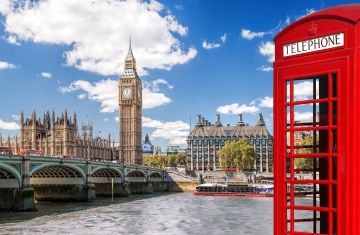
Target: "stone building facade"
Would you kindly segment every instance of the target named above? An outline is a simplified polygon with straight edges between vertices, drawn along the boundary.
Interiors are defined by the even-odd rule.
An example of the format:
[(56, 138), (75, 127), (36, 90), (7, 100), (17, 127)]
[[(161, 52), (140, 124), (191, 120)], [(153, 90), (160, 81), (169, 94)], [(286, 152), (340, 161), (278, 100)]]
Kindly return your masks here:
[(215, 124), (212, 124), (200, 115), (198, 115), (198, 121), (193, 129), (187, 139), (188, 147), (188, 156), (190, 159), (190, 164), (191, 170), (211, 170), (220, 168), (219, 158), (216, 152), (223, 147), (226, 141), (236, 141), (245, 138), (249, 139), (250, 144), (253, 145), (256, 155), (256, 161), (253, 168), (260, 172), (272, 172), (273, 152), (273, 138), (267, 129), (262, 114), (259, 114), (259, 118), (255, 126), (251, 126), (243, 122), (241, 113), (239, 116), (239, 120), (236, 126), (223, 126), (220, 120), (220, 116), (218, 113)]
[(23, 111), (20, 116), (20, 137), (8, 138), (4, 140), (1, 136), (0, 139), (0, 146), (11, 147), (13, 154), (20, 154), (21, 150), (25, 151), (30, 150), (34, 150), (41, 151), (42, 155), (49, 156), (53, 156), (74, 157), (88, 159), (117, 160), (119, 159), (119, 151), (115, 148), (114, 144), (109, 135), (107, 139), (99, 138), (101, 137), (93, 138), (92, 135), (93, 126), (89, 123), (83, 124), (81, 134), (78, 130), (78, 126), (75, 112), (72, 117), (68, 116), (67, 111), (63, 112), (60, 117), (56, 117), (54, 110), (51, 115), (49, 111), (45, 112), (42, 118), (37, 118), (37, 114), (34, 110), (31, 116), (32, 117), (24, 119)]

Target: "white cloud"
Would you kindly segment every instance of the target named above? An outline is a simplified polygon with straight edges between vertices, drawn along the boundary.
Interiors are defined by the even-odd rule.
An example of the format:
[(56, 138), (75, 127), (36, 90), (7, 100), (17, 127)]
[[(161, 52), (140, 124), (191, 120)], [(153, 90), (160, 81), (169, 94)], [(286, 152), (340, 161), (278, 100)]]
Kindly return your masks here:
[(67, 65), (72, 66), (78, 69), (105, 75), (113, 75), (118, 74), (122, 71), (124, 59), (127, 53), (129, 37), (131, 35), (133, 48), (140, 74), (145, 74), (147, 69), (171, 69), (174, 65), (186, 63), (197, 55), (197, 50), (192, 47), (187, 49), (183, 47), (181, 42), (175, 35), (187, 36), (188, 28), (180, 24), (173, 15), (164, 15), (164, 6), (155, 0), (147, 2), (132, 0), (125, 1), (81, 0), (63, 0), (33, 1), (20, 0), (11, 8), (8, 1), (0, 0), (4, 5), (0, 4), (0, 11), (4, 18), (5, 32), (12, 42), (25, 41), (31, 41), (35, 43), (41, 43), (61, 45), (66, 45), (68, 49), (64, 54)]
[(186, 123), (182, 121), (165, 122), (151, 119), (151, 118), (143, 116), (142, 119), (142, 126), (148, 128), (153, 128), (155, 129), (153, 133), (152, 133), (150, 137), (154, 139), (160, 139), (164, 140), (169, 141), (170, 144), (186, 144), (186, 140), (189, 133), (190, 128), (189, 124)]
[(294, 120), (298, 122), (305, 122), (312, 121), (313, 117), (313, 113), (311, 112), (294, 112)]
[(218, 48), (220, 47), (220, 43), (208, 43), (205, 39), (202, 44), (202, 46), (203, 48), (208, 50), (211, 49)]
[(47, 72), (41, 72), (41, 77), (50, 79), (51, 77), (52, 79), (52, 74)]
[(9, 69), (15, 69), (16, 67), (15, 65), (4, 61), (0, 61), (0, 70)]
[[(294, 84), (294, 100), (305, 100), (312, 99), (313, 97), (313, 82), (311, 81), (301, 81)], [(289, 100), (290, 96), (290, 85), (287, 85), (287, 97)], [(318, 90), (319, 85), (319, 81), (317, 79), (315, 85), (316, 86), (316, 90)], [(318, 98), (317, 96), (316, 98)]]
[(9, 35), (6, 39), (7, 42), (14, 45), (20, 46), (21, 45), (18, 41), (16, 37), (17, 36), (11, 35)]
[(173, 89), (173, 86), (169, 84), (166, 80), (162, 79), (157, 79), (155, 80), (149, 81), (149, 82), (147, 81), (143, 81), (143, 87), (148, 89), (149, 90), (153, 92), (158, 92), (160, 90), (159, 85), (161, 84), (166, 85), (169, 89)]
[(297, 20), (302, 18), (308, 16), (308, 15), (313, 13), (317, 11), (316, 10), (312, 8), (310, 9), (306, 9), (304, 14), (299, 16), (295, 17)]
[(221, 36), (219, 40), (219, 43), (215, 43), (207, 42), (207, 40), (205, 39), (202, 44), (202, 46), (203, 48), (208, 50), (211, 49), (218, 48), (222, 45), (225, 44), (225, 43), (227, 39), (227, 35), (225, 32), (224, 35)]
[(18, 121), (20, 120), (20, 115), (16, 115), (14, 114), (10, 116), (15, 120)]
[(143, 88), (143, 109), (149, 109), (161, 106), (168, 104), (172, 102), (172, 100), (164, 94), (159, 92), (155, 92), (150, 90), (146, 88)]
[(273, 97), (265, 96), (267, 97), (262, 98), (260, 101), (260, 102), (259, 106), (262, 107), (269, 108), (273, 108)]
[(174, 15), (166, 15), (165, 18), (168, 24), (168, 29), (173, 32), (177, 33), (182, 36), (186, 36), (188, 31), (188, 28), (183, 26), (177, 22), (177, 21)]
[(221, 42), (224, 43), (226, 42), (227, 38), (227, 34), (225, 33), (224, 35), (220, 37)]
[(78, 99), (82, 100), (86, 98), (86, 94), (85, 93), (81, 93), (83, 94), (79, 94), (78, 97), (77, 95)]
[(274, 62), (275, 58), (275, 44), (269, 41), (267, 42), (262, 42), (258, 49), (261, 55), (267, 57), (268, 62)]
[[(118, 82), (114, 80), (109, 79), (105, 80), (102, 80), (93, 84), (87, 81), (82, 80), (78, 80), (73, 82), (67, 87), (60, 87), (60, 92), (65, 93), (73, 92), (78, 90), (86, 92), (89, 100), (101, 103), (101, 112), (114, 112), (118, 110), (118, 104), (117, 100), (118, 94)], [(85, 98), (80, 93), (80, 99)]]
[(110, 120), (108, 118), (104, 118), (104, 122), (108, 122)]
[(269, 72), (273, 71), (273, 67), (271, 66), (262, 65), (261, 67), (257, 68), (257, 70), (265, 72)]
[[(297, 122), (312, 122), (313, 120), (313, 113), (311, 112), (294, 112), (294, 121)], [(290, 113), (288, 113), (287, 116), (287, 120), (290, 121)]]
[(259, 112), (259, 108), (254, 105), (250, 105), (242, 104), (244, 105), (239, 105), (239, 103), (236, 103), (232, 104), (221, 106), (217, 108), (217, 112), (224, 114), (237, 114), (250, 113), (252, 114), (257, 113)]
[(248, 40), (253, 40), (255, 38), (261, 38), (265, 35), (270, 33), (266, 32), (254, 32), (248, 29), (242, 29), (241, 32), (241, 37)]
[(0, 120), (0, 129), (9, 130), (16, 130), (20, 129), (20, 127), (18, 123), (14, 122), (7, 122), (1, 119)]
[(10, 12), (12, 8), (12, 2), (9, 0), (0, 0), (0, 14), (6, 14)]
[(288, 25), (292, 22), (291, 21), (290, 16), (289, 18), (288, 16), (285, 20), (285, 23), (283, 24)]
[[(105, 79), (107, 80), (102, 80), (93, 84), (87, 81), (79, 80), (72, 82), (69, 86), (65, 87), (60, 87), (59, 89), (61, 93), (68, 93), (77, 91), (81, 91), (85, 92), (78, 95), (78, 99), (84, 99), (87, 97), (89, 100), (97, 102), (101, 104), (101, 112), (114, 112), (118, 111), (118, 81), (109, 79)], [(173, 101), (164, 94), (159, 92), (158, 84), (166, 84), (171, 90), (172, 86), (162, 79), (157, 80), (149, 82), (149, 87), (143, 87), (143, 109), (149, 109), (165, 105)]]

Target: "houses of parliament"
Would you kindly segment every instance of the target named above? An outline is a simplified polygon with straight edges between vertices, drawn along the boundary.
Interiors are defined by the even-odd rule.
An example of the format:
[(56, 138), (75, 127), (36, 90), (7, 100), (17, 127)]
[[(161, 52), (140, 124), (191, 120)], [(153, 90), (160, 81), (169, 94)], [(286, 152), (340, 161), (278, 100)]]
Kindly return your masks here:
[(118, 160), (128, 164), (142, 164), (142, 158), (141, 141), (142, 135), (141, 131), (142, 89), (142, 84), (136, 70), (136, 62), (132, 52), (131, 41), (125, 61), (124, 70), (119, 80), (119, 122), (120, 126), (119, 133), (119, 144), (116, 144), (109, 134), (108, 138), (93, 137), (93, 126), (89, 123), (82, 123), (80, 132), (76, 113), (69, 115), (66, 110), (58, 117), (53, 110), (51, 116), (49, 111), (45, 112), (40, 119), (34, 110), (30, 117), (25, 118), (22, 111), (20, 115), (20, 136), (12, 138), (5, 138), (0, 137), (0, 146), (4, 147), (11, 148), (13, 154), (20, 154), (21, 151), (28, 150), (35, 150), (46, 156), (72, 156), (85, 159)]

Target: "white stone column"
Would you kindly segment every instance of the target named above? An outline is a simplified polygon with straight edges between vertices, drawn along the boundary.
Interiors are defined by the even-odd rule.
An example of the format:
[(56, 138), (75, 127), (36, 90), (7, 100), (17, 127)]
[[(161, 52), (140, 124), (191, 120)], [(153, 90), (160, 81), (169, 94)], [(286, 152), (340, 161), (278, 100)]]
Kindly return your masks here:
[(260, 138), (259, 142), (260, 150), (260, 172), (263, 172), (263, 157), (262, 148), (263, 150), (262, 145), (262, 141)]

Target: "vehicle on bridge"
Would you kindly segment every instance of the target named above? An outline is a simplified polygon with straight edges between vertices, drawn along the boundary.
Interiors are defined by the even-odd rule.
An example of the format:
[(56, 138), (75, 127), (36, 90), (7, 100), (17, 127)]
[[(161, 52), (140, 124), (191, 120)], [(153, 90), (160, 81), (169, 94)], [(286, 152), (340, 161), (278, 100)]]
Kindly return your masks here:
[(41, 150), (27, 149), (20, 149), (20, 155), (25, 156), (32, 156), (39, 157), (44, 156), (43, 152)]
[(0, 147), (0, 155), (12, 155), (12, 149), (8, 147)]

